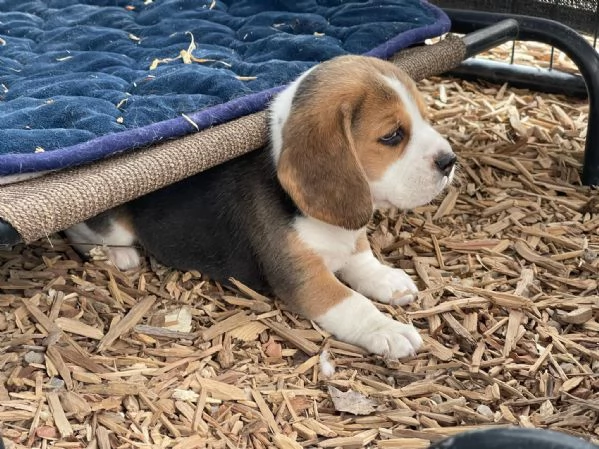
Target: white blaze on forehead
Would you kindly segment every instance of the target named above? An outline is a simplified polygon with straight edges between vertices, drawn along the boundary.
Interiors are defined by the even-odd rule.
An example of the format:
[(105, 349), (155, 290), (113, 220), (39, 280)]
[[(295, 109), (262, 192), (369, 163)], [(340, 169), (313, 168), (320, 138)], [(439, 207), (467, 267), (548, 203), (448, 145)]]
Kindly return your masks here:
[(270, 133), (272, 149), (272, 156), (276, 166), (278, 162), (282, 149), (283, 143), (283, 129), (289, 117), (294, 97), (298, 87), (304, 79), (316, 66), (309, 69), (301, 75), (281, 92), (276, 95), (270, 107)]
[(392, 88), (394, 92), (396, 92), (400, 99), (404, 108), (412, 121), (412, 126), (416, 126), (420, 122), (424, 122), (418, 107), (413, 96), (402, 82), (395, 78), (383, 75), (382, 77), (387, 85)]

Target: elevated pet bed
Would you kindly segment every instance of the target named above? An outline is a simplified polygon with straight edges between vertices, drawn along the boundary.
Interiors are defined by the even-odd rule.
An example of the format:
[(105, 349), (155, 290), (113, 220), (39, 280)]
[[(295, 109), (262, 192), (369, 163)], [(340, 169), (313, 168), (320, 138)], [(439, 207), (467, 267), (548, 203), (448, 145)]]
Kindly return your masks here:
[[(152, 2), (121, 0), (58, 0), (51, 2), (8, 0), (0, 4), (0, 62), (0, 184), (0, 217), (7, 222), (0, 244), (22, 239), (28, 242), (58, 231), (111, 207), (262, 146), (266, 142), (264, 110), (273, 94), (303, 71), (321, 61), (343, 54), (364, 54), (387, 59), (403, 49), (448, 32), (450, 23), (445, 13), (422, 0), (342, 1), (333, 0), (273, 1), (222, 1), (170, 0)], [(462, 44), (456, 57), (425, 56), (423, 76), (455, 66), (464, 56)]]
[[(27, 181), (3, 186), (0, 190), (0, 215), (13, 226), (4, 232), (6, 243), (13, 244), (21, 238), (26, 242), (37, 240), (110, 208), (209, 168), (225, 161), (261, 147), (266, 143), (266, 111), (260, 111), (220, 125), (174, 140), (76, 168), (64, 170)], [(414, 49), (398, 55), (394, 61), (417, 79), (421, 74), (428, 75), (444, 71), (462, 61), (466, 50), (461, 39), (448, 39), (432, 48)]]
[[(0, 89), (5, 89), (0, 107), (0, 142), (9, 144), (0, 147), (0, 204), (0, 244), (7, 245), (40, 239), (115, 206), (266, 144), (265, 108), (273, 94), (309, 66), (339, 54), (356, 53), (394, 60), (417, 80), (453, 69), (468, 57), (518, 36), (518, 22), (509, 19), (459, 38), (449, 38), (431, 46), (422, 45), (425, 39), (445, 33), (450, 25), (444, 12), (422, 0), (402, 0), (349, 2), (335, 1), (228, 2), (171, 0), (162, 2), (96, 1), (87, 4), (65, 0), (45, 3), (10, 0), (0, 4), (5, 10), (0, 28)], [(110, 89), (115, 77), (130, 83), (116, 92)], [(94, 23), (105, 23), (97, 30)]]

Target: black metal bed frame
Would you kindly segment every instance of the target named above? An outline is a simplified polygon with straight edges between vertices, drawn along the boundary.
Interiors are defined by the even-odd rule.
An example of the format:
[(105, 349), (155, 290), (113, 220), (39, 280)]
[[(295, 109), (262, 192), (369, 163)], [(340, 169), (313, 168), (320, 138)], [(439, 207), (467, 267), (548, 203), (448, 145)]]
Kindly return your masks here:
[[(551, 45), (565, 53), (577, 66), (581, 75), (568, 74), (554, 70), (534, 69), (516, 65), (480, 60), (468, 59), (448, 74), (465, 79), (481, 79), (499, 83), (507, 82), (514, 86), (528, 88), (535, 90), (578, 96), (589, 96), (589, 111), (582, 177), (583, 185), (599, 186), (599, 54), (583, 37), (571, 28), (557, 21), (535, 17), (511, 14), (444, 8), (452, 22), (452, 33), (465, 34), (463, 38), (469, 58), (507, 42), (515, 40), (526, 41), (535, 41)], [(0, 218), (0, 247), (9, 248), (19, 243), (21, 238), (17, 231), (8, 223)]]

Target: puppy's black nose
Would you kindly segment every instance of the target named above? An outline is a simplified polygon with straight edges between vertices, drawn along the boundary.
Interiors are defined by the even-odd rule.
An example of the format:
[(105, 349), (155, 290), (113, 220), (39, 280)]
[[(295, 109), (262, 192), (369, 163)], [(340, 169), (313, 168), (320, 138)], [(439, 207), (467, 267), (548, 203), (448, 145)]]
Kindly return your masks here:
[(445, 152), (437, 155), (434, 160), (435, 164), (438, 168), (445, 176), (449, 176), (457, 160), (457, 159), (454, 153), (445, 153)]

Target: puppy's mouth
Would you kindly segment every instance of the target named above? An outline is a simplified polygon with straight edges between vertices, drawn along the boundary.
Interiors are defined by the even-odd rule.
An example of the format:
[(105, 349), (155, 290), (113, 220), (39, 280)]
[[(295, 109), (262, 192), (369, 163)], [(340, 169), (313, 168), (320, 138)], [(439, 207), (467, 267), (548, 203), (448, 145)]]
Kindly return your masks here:
[(429, 179), (416, 179), (411, 182), (399, 186), (399, 189), (388, 190), (384, 189), (373, 189), (373, 201), (375, 209), (383, 209), (396, 208), (402, 210), (408, 210), (429, 204), (443, 192), (454, 181), (456, 170), (454, 165), (448, 175), (444, 175), (439, 172), (429, 174)]
[(441, 186), (440, 187), (440, 191), (441, 191), (450, 185), (453, 181), (455, 176), (456, 167), (454, 164), (454, 166), (449, 174), (450, 175), (443, 176), (443, 177), (440, 182)]

